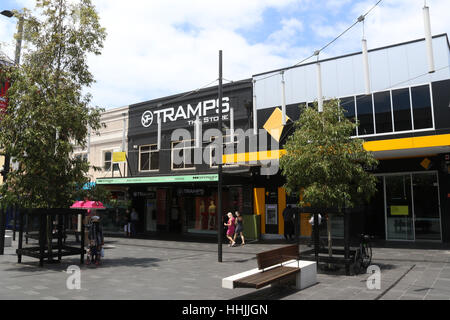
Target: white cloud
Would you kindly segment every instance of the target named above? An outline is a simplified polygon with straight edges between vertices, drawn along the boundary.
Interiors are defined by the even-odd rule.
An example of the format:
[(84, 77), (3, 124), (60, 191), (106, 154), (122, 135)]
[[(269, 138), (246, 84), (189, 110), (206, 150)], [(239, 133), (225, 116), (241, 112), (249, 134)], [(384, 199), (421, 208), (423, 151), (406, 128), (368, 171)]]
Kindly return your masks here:
[[(278, 67), (288, 64), (287, 59), (273, 53), (279, 49), (279, 45), (272, 42), (251, 45), (238, 31), (251, 28), (262, 20), (262, 13), (269, 5), (279, 9), (294, 2), (286, 0), (280, 1), (262, 1), (258, 0), (246, 1), (210, 1), (206, 0), (190, 1), (128, 1), (126, 9), (122, 3), (114, 1), (96, 0), (96, 5), (108, 35), (102, 55), (91, 59), (92, 70), (97, 80), (94, 89), (94, 101), (107, 107), (124, 105), (158, 97), (193, 90), (218, 78), (218, 51), (223, 49), (224, 77), (233, 80), (248, 78), (254, 73), (260, 72), (270, 67)], [(283, 25), (290, 30), (300, 27), (301, 23), (288, 19)], [(111, 99), (113, 92), (121, 92), (121, 96)]]
[[(108, 35), (102, 55), (90, 58), (90, 65), (97, 82), (89, 91), (93, 94), (93, 103), (108, 108), (121, 106), (173, 94), (194, 90), (216, 79), (218, 75), (218, 51), (223, 49), (224, 77), (231, 80), (249, 78), (254, 74), (292, 65), (310, 55), (344, 30), (362, 14), (374, 5), (375, 0), (352, 1), (323, 0), (319, 2), (312, 0), (153, 0), (149, 1), (135, 0), (122, 1), (114, 0), (92, 0), (99, 13), (102, 25), (106, 28)], [(385, 0), (366, 17), (365, 31), (369, 49), (423, 37), (422, 0)], [(362, 31), (360, 23), (321, 53), (322, 58), (360, 51)], [(450, 32), (450, 20), (447, 16), (450, 9), (450, 0), (427, 0), (430, 9), (433, 34)], [(243, 36), (248, 32), (259, 33), (268, 8), (279, 13), (278, 27), (263, 28), (267, 34), (251, 42)], [(12, 37), (16, 24), (10, 19), (0, 19), (0, 39), (11, 39), (8, 43), (9, 55), (14, 56), (14, 43)], [(35, 0), (15, 0), (24, 6), (33, 7)]]

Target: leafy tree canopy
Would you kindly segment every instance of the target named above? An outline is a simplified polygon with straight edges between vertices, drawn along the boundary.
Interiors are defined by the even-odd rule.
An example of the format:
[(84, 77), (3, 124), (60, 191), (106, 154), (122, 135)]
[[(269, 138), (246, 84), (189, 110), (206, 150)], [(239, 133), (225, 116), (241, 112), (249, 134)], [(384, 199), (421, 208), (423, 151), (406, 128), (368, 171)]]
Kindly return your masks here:
[(365, 150), (361, 139), (351, 138), (352, 131), (358, 125), (345, 118), (344, 111), (336, 99), (324, 103), (323, 112), (318, 112), (316, 103), (314, 107), (302, 107), (300, 119), (296, 121), (294, 134), (289, 137), (285, 146), (287, 153), (280, 160), (280, 167), (286, 180), (285, 186), (288, 192), (297, 192), (302, 190), (303, 197), (300, 202), (301, 206), (311, 205), (315, 207), (335, 207), (340, 208), (353, 207), (370, 198), (376, 192), (376, 178), (366, 169), (375, 166), (378, 162), (371, 153)]
[(87, 59), (89, 54), (100, 54), (106, 34), (99, 22), (99, 17), (90, 0), (36, 0), (36, 16), (27, 10), (16, 12), (16, 17), (23, 16), (25, 22), (23, 36), (26, 46), (21, 65), (12, 67), (0, 75), (10, 78), (12, 84), (8, 92), (8, 111), (1, 119), (0, 147), (11, 156), (17, 167), (8, 174), (7, 185), (2, 186), (2, 201), (10, 204), (15, 203), (25, 207), (43, 208), (69, 206), (77, 196), (77, 192), (87, 180), (86, 174), (90, 166), (86, 161), (72, 156), (74, 145), (86, 146), (88, 126), (97, 131), (101, 126), (100, 115), (102, 109), (90, 107), (91, 95), (82, 93), (84, 89), (92, 85), (94, 79), (88, 68)]

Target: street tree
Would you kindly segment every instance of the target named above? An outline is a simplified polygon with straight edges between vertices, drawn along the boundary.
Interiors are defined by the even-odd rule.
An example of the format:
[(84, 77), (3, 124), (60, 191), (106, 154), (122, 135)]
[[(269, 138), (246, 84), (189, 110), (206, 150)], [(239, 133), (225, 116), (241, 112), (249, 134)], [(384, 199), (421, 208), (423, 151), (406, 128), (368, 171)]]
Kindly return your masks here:
[[(32, 12), (26, 9), (14, 13), (17, 18), (23, 17), (24, 21), (23, 39), (26, 43), (21, 65), (8, 68), (7, 72), (2, 72), (1, 76), (9, 78), (11, 85), (8, 91), (8, 108), (1, 120), (0, 145), (4, 153), (9, 155), (13, 161), (13, 169), (7, 175), (6, 183), (2, 185), (2, 203), (27, 208), (65, 208), (70, 206), (78, 195), (82, 185), (88, 181), (87, 176), (89, 165), (86, 160), (73, 157), (74, 145), (86, 147), (88, 127), (95, 131), (101, 127), (100, 116), (102, 109), (90, 106), (91, 95), (83, 92), (95, 82), (93, 76), (89, 70), (87, 62), (89, 55), (100, 55), (106, 33), (99, 23), (99, 17), (90, 0), (36, 0), (36, 9)], [(51, 241), (48, 241), (49, 251), (51, 251)]]
[[(309, 206), (317, 208), (336, 208), (341, 211), (345, 208), (351, 208), (364, 203), (376, 192), (376, 177), (366, 169), (374, 167), (378, 162), (371, 153), (365, 150), (363, 146), (363, 140), (351, 137), (353, 130), (359, 125), (346, 118), (344, 111), (337, 100), (331, 100), (324, 103), (322, 112), (318, 112), (317, 102), (312, 106), (301, 106), (301, 117), (294, 123), (295, 131), (287, 140), (285, 145), (286, 153), (280, 160), (280, 168), (286, 181), (285, 186), (288, 193), (301, 191), (301, 199), (298, 204), (302, 207)], [(327, 224), (329, 244), (329, 252), (331, 256), (331, 215), (328, 215)]]
[(8, 92), (8, 111), (2, 116), (1, 125), (0, 144), (17, 165), (7, 176), (7, 183), (2, 190), (2, 201), (28, 208), (48, 208), (67, 207), (73, 201), (79, 186), (87, 182), (86, 174), (89, 168), (87, 161), (72, 156), (74, 145), (85, 146), (87, 141), (88, 126), (97, 131), (101, 127), (100, 118), (101, 109), (90, 107), (91, 95), (82, 93), (84, 89), (92, 85), (95, 81), (87, 66), (88, 54), (100, 54), (106, 34), (99, 22), (99, 17), (90, 0), (69, 1), (65, 0), (37, 0), (35, 15), (30, 11), (16, 12), (16, 16), (23, 15), (25, 21), (23, 35), (27, 45), (21, 65), (9, 68), (9, 72), (2, 74), (10, 79), (11, 85)]

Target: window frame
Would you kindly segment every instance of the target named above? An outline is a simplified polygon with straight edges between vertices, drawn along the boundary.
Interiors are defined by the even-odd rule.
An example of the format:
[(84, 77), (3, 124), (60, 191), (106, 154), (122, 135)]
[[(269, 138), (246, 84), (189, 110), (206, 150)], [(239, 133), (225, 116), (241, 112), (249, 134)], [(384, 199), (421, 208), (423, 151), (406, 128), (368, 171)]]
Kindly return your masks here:
[[(223, 151), (225, 151), (226, 145), (232, 144), (236, 144), (236, 148), (234, 148), (235, 152), (231, 153), (233, 154), (237, 154), (237, 142), (238, 143), (236, 135), (224, 135), (223, 137), (225, 141), (223, 143)], [(210, 168), (218, 168), (218, 164), (213, 165), (213, 159), (212, 152), (214, 151), (213, 146), (210, 145), (206, 146), (210, 149), (209, 152), (210, 157), (209, 158), (209, 162)], [(233, 164), (222, 164), (223, 167), (228, 167), (226, 168), (232, 167), (236, 167), (240, 166), (236, 163), (231, 163)], [(226, 138), (233, 136), (233, 141), (226, 142)], [(217, 136), (214, 136), (210, 137), (210, 142), (213, 142), (216, 137)], [(223, 155), (225, 154), (224, 152)]]
[[(174, 150), (196, 149), (195, 146), (195, 139), (187, 139), (189, 140), (185, 140), (171, 141), (171, 170), (174, 171), (182, 171), (193, 170), (197, 169), (195, 163), (190, 164), (188, 165), (192, 167), (186, 167), (186, 154), (183, 150), (183, 167), (179, 168), (174, 168), (174, 161), (173, 163), (174, 157)], [(186, 142), (190, 142), (190, 146), (186, 147), (187, 146), (179, 147), (175, 147), (176, 144), (180, 144), (181, 143), (185, 144)]]
[[(116, 152), (115, 149), (104, 149), (106, 150), (102, 150), (102, 167), (104, 172), (113, 172), (119, 171), (120, 173), (120, 168), (118, 163), (114, 163), (113, 160), (113, 153)], [(111, 158), (110, 162), (105, 160), (105, 156), (107, 152), (111, 153)], [(107, 162), (111, 163), (110, 164), (110, 168), (108, 169), (105, 168), (106, 161)]]
[[(157, 144), (149, 144), (145, 145), (140, 145), (139, 147), (138, 166), (138, 171), (141, 172), (159, 172), (160, 169), (159, 162), (158, 160), (158, 169), (151, 169), (151, 154), (154, 153), (158, 153), (158, 158), (159, 156), (159, 150), (158, 149), (154, 150), (151, 149), (152, 146), (156, 146), (157, 148)], [(148, 153), (149, 155), (149, 170), (141, 170), (141, 155), (144, 153)], [(142, 152), (140, 149), (144, 147), (150, 147), (150, 150), (148, 151)]]

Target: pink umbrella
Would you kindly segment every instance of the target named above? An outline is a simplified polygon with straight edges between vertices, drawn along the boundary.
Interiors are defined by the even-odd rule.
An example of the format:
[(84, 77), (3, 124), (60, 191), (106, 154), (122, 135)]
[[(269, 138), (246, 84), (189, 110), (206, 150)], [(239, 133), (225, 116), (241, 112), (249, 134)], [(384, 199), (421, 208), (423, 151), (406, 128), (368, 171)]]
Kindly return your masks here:
[(99, 201), (83, 200), (78, 200), (80, 201), (76, 201), (70, 208), (75, 209), (106, 209), (103, 205), (103, 203)]

